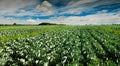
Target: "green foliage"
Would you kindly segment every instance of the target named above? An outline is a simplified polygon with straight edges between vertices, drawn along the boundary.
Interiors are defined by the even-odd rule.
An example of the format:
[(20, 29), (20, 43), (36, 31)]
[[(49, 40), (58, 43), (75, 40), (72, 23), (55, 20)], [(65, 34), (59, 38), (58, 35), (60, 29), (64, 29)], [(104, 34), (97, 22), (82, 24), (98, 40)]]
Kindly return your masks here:
[(17, 25), (17, 23), (13, 23), (13, 25)]
[[(119, 66), (120, 62), (120, 42), (119, 44), (120, 38), (120, 34), (115, 32), (107, 31), (104, 29), (108, 29), (116, 31), (120, 31), (120, 30), (118, 30), (120, 27), (116, 25), (114, 27), (112, 26), (55, 26), (51, 25), (53, 26), (29, 26), (25, 27), (25, 26), (14, 27), (0, 28), (0, 35), (2, 40), (4, 39), (5, 41), (1, 41), (1, 43), (0, 45), (4, 45), (1, 47), (0, 48), (0, 66)], [(10, 39), (6, 40), (8, 38), (7, 37)]]

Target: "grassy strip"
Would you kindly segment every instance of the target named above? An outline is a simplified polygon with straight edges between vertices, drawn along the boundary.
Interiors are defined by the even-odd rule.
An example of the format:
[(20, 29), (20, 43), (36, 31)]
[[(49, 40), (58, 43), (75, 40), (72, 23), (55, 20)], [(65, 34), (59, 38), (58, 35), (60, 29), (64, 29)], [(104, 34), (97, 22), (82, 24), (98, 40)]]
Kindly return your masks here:
[(28, 31), (28, 33), (20, 34), (13, 35), (7, 36), (0, 38), (0, 42), (5, 42), (9, 40), (13, 40), (19, 38), (29, 37), (41, 34), (54, 31), (59, 31), (63, 29), (61, 28), (56, 28), (58, 27), (54, 28), (46, 28), (46, 31), (45, 29), (36, 31), (34, 32), (29, 33)]
[[(115, 30), (109, 27), (112, 27), (110, 26), (101, 26), (100, 28), (105, 31), (110, 32), (117, 34), (120, 34), (120, 30)], [(119, 26), (118, 25), (118, 27), (119, 27)], [(114, 28), (114, 27), (113, 26), (113, 28)]]

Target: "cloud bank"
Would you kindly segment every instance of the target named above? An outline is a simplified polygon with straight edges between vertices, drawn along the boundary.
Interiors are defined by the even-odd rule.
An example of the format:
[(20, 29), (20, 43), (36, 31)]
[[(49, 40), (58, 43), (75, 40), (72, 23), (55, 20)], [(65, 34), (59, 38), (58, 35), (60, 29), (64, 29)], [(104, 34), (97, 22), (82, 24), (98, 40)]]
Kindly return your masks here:
[(50, 22), (54, 23), (71, 24), (76, 25), (81, 24), (79, 25), (88, 24), (120, 24), (120, 0), (87, 0), (0, 0), (0, 24), (8, 24), (16, 22), (16, 23), (23, 24), (37, 24), (41, 22)]

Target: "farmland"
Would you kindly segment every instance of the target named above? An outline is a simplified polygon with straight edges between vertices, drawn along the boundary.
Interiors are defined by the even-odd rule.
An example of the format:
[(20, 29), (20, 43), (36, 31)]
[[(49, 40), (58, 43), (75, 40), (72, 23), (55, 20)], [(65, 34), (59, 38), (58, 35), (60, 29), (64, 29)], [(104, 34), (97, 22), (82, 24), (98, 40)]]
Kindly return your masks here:
[(100, 26), (92, 25), (79, 26), (57, 25), (43, 26), (45, 25), (41, 26), (0, 26), (0, 66), (120, 66), (120, 25), (98, 25)]

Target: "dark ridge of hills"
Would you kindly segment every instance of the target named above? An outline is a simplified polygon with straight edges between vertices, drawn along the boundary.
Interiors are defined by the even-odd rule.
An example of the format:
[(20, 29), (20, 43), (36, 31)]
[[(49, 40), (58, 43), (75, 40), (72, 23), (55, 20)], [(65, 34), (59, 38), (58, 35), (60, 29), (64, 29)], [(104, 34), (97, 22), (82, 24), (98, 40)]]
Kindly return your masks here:
[(56, 25), (58, 24), (52, 23), (47, 23), (43, 22), (45, 23), (41, 23), (38, 25)]
[[(0, 24), (0, 26), (34, 26), (37, 25), (35, 26), (39, 25), (37, 26), (44, 25), (67, 25), (65, 24), (58, 24), (54, 23), (42, 22), (43, 23), (35, 24), (19, 24), (15, 23), (11, 24)], [(120, 25), (120, 24), (100, 24), (103, 25)], [(93, 25), (91, 24), (84, 24), (87, 25)]]
[(64, 25), (66, 24), (62, 24), (50, 23), (44, 22), (39, 24), (40, 25)]
[(11, 24), (0, 24), (0, 26), (26, 26), (39, 25), (66, 25), (64, 24), (59, 24), (53, 23), (41, 22), (43, 23), (35, 24), (19, 24), (15, 23)]

